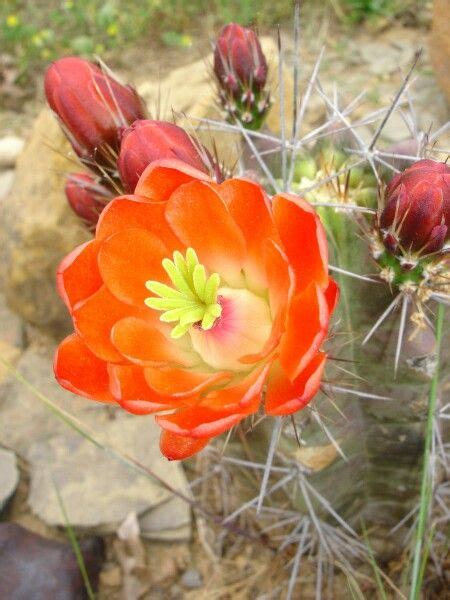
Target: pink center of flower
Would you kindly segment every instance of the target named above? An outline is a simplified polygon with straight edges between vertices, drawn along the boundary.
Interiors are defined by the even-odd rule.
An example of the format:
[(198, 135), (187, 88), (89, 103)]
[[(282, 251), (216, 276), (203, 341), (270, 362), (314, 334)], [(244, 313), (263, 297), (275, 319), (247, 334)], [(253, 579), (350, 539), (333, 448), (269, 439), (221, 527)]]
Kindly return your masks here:
[(246, 289), (223, 288), (218, 289), (222, 311), (221, 316), (217, 319), (211, 329), (206, 330), (196, 327), (190, 329), (189, 334), (194, 349), (201, 356), (205, 363), (216, 369), (233, 370), (246, 370), (248, 366), (240, 361), (243, 356), (255, 354), (262, 350), (270, 335), (272, 327), (272, 322), (268, 303), (262, 298)]

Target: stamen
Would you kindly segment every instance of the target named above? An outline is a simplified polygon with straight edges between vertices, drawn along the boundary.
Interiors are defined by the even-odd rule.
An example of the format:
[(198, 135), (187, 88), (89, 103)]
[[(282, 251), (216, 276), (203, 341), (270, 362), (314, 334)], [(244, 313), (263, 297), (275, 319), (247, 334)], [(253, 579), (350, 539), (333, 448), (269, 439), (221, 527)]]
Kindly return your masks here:
[(166, 258), (161, 262), (174, 287), (155, 281), (146, 281), (146, 288), (158, 297), (150, 297), (145, 299), (145, 304), (152, 309), (162, 311), (160, 321), (168, 323), (177, 323), (172, 330), (171, 338), (180, 338), (195, 324), (205, 330), (211, 329), (217, 318), (221, 316), (222, 308), (217, 296), (220, 283), (220, 277), (216, 272), (207, 277), (205, 268), (199, 261), (194, 249), (188, 247), (185, 258), (178, 250), (173, 253), (173, 260)]

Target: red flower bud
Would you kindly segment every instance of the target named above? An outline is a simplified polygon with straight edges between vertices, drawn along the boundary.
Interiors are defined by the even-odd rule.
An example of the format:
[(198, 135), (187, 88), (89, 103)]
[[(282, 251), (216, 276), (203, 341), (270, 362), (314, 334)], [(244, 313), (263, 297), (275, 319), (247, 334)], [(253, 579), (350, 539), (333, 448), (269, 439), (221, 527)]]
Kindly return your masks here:
[(121, 84), (92, 63), (76, 57), (66, 57), (53, 62), (47, 70), (45, 77), (45, 91), (48, 103), (52, 109), (59, 117), (76, 153), (89, 164), (93, 163), (108, 167), (115, 166), (115, 156), (118, 152), (121, 128), (128, 126), (137, 119), (144, 118), (146, 114), (145, 106), (133, 88)]
[(268, 66), (258, 38), (253, 30), (232, 23), (225, 26), (218, 37), (214, 54), (214, 71), (219, 81), (234, 91), (236, 80), (244, 87), (251, 86), (262, 88), (266, 85)]
[(118, 162), (118, 167), (121, 179), (127, 192), (133, 192), (140, 177), (147, 166), (154, 161), (162, 159), (178, 159), (206, 173), (212, 165), (212, 160), (208, 152), (199, 144), (195, 144), (186, 132), (180, 127), (168, 122), (153, 120), (138, 120), (129, 128), (123, 134)]
[(270, 94), (265, 88), (267, 80), (268, 68), (258, 37), (254, 31), (232, 23), (223, 28), (217, 40), (214, 55), (214, 70), (219, 86), (219, 100), (229, 119), (233, 123), (237, 118), (245, 127), (258, 130), (270, 106)]
[(386, 188), (385, 197), (385, 207), (380, 216), (379, 223), (383, 240), (387, 249), (394, 254), (403, 251), (419, 252), (425, 254), (436, 252), (442, 249), (450, 226), (450, 167), (445, 164), (430, 160), (421, 160), (394, 177)]
[(109, 190), (96, 182), (95, 178), (88, 174), (84, 173), (69, 174), (65, 188), (66, 197), (71, 207), (76, 214), (84, 220), (90, 229), (94, 229), (101, 212), (107, 203), (111, 200), (113, 196)]

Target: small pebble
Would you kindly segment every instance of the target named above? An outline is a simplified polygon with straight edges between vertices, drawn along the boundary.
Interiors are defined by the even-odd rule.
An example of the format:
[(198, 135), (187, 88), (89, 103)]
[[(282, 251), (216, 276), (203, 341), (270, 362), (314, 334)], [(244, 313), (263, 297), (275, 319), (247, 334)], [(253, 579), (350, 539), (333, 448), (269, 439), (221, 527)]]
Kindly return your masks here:
[(181, 583), (185, 588), (190, 589), (195, 589), (201, 587), (203, 583), (202, 575), (195, 569), (187, 569), (181, 578)]
[(11, 189), (14, 178), (14, 170), (10, 169), (0, 173), (0, 199), (6, 198), (9, 193)]
[(15, 136), (7, 136), (0, 139), (0, 169), (5, 169), (10, 168), (15, 166), (18, 157), (23, 148), (24, 144), (24, 140)]

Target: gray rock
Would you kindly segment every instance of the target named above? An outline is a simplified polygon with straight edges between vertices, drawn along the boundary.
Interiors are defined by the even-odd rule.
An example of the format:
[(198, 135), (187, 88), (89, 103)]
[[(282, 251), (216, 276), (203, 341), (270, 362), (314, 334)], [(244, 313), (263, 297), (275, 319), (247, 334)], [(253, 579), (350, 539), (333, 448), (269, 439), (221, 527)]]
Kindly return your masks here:
[(359, 52), (361, 57), (368, 65), (371, 72), (376, 75), (383, 76), (396, 72), (401, 68), (405, 67), (413, 62), (415, 49), (409, 42), (401, 43), (398, 39), (395, 43), (384, 44), (381, 48), (379, 42), (367, 42), (359, 47)]
[(0, 173), (0, 200), (6, 198), (7, 198), (12, 186), (14, 178), (14, 170), (10, 169)]
[[(70, 521), (74, 527), (94, 529), (101, 533), (115, 530), (130, 512), (147, 515), (152, 509), (158, 508), (157, 519), (166, 524), (174, 516), (174, 510), (180, 512), (172, 530), (162, 529), (160, 534), (153, 520), (152, 539), (165, 539), (172, 534), (184, 539), (189, 537), (190, 515), (187, 506), (174, 507), (172, 494), (157, 482), (123, 463), (107, 451), (103, 450), (72, 429), (23, 384), (10, 378), (0, 391), (0, 441), (26, 457), (30, 464), (30, 484), (29, 503), (33, 512), (49, 525), (64, 525), (64, 520), (55, 490), (55, 484), (61, 495)], [(102, 444), (107, 444), (119, 453), (133, 458), (175, 489), (186, 491), (186, 481), (181, 465), (175, 462), (169, 463), (161, 454), (159, 448), (159, 430), (152, 417), (138, 417), (129, 415), (122, 410), (80, 398), (62, 389), (53, 379), (52, 366), (53, 348), (38, 348), (31, 346), (24, 353), (16, 366), (30, 386), (49, 399), (55, 409), (60, 409), (71, 415)], [(167, 504), (171, 517), (164, 516), (163, 502)]]
[(0, 448), (0, 511), (3, 509), (8, 501), (12, 496), (16, 488), (19, 481), (19, 473), (16, 462), (16, 458), (13, 452)]
[[(97, 533), (115, 531), (118, 523), (122, 522), (129, 512), (143, 513), (167, 500), (170, 493), (153, 480), (137, 473), (106, 452), (94, 446), (91, 442), (76, 434), (66, 434), (37, 442), (31, 446), (27, 456), (31, 469), (29, 503), (33, 512), (47, 524), (59, 526), (65, 523), (55, 492), (55, 485), (60, 493), (71, 524), (80, 528), (96, 528)], [(186, 487), (179, 465), (174, 463), (168, 464), (159, 451), (159, 430), (152, 418), (124, 416), (118, 413), (116, 418), (102, 425), (101, 439), (119, 451), (132, 457), (176, 488)]]
[(15, 136), (7, 136), (0, 139), (0, 169), (7, 169), (15, 166), (18, 157), (24, 146), (24, 140)]
[(70, 157), (70, 148), (52, 114), (45, 110), (37, 119), (29, 141), (17, 161), (16, 176), (7, 201), (0, 202), (0, 285), (4, 288), (9, 304), (26, 320), (44, 330), (60, 335), (69, 322), (66, 309), (57, 294), (55, 286), (55, 272), (60, 260), (77, 245), (89, 239), (89, 234), (79, 219), (71, 211), (64, 196), (65, 175), (76, 167)]
[[(31, 444), (39, 440), (47, 439), (52, 436), (67, 433), (71, 429), (37, 398), (32, 389), (9, 375), (0, 389), (0, 442), (20, 455), (25, 456)], [(17, 369), (27, 382), (31, 386), (49, 399), (57, 408), (68, 412), (85, 423), (92, 426), (99, 431), (109, 419), (108, 412), (104, 405), (80, 398), (61, 388), (56, 382), (53, 375), (52, 362), (55, 347), (40, 347), (30, 346), (22, 355), (17, 363)]]
[(187, 502), (174, 495), (170, 500), (142, 515), (139, 521), (141, 533), (142, 537), (149, 539), (163, 539), (167, 541), (189, 541), (191, 533), (190, 525), (191, 521), (190, 508)]
[[(17, 362), (22, 352), (25, 340), (24, 329), (21, 319), (14, 313), (10, 310), (6, 303), (4, 296), (0, 293), (0, 354), (4, 360), (13, 365)], [(2, 365), (0, 365), (0, 388), (7, 376), (7, 369)]]
[(395, 143), (403, 141), (409, 136), (411, 135), (409, 130), (400, 112), (395, 111), (389, 118), (384, 127), (382, 131), (381, 138), (391, 143)]
[(185, 588), (190, 589), (195, 589), (201, 587), (203, 583), (202, 577), (199, 571), (195, 569), (187, 569), (181, 578), (181, 583)]

